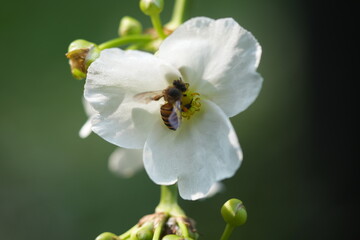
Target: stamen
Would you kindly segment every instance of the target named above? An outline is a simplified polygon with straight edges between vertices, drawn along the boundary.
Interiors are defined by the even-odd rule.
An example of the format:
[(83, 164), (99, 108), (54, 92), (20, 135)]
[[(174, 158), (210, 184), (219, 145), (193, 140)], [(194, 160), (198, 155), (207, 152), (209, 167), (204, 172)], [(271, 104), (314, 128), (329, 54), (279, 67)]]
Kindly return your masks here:
[(186, 91), (183, 96), (181, 106), (181, 114), (183, 118), (188, 119), (196, 112), (200, 111), (201, 104), (200, 101), (200, 94), (196, 92), (194, 92)]

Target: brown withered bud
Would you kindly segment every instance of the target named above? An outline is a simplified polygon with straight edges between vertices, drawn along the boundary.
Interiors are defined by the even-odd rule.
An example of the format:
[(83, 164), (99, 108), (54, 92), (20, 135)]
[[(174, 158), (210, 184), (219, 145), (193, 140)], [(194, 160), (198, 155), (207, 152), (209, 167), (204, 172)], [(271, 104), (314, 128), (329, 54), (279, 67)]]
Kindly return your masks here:
[(72, 75), (77, 79), (82, 79), (86, 77), (87, 71), (87, 70), (90, 65), (95, 59), (99, 57), (100, 53), (100, 51), (97, 46), (96, 44), (89, 42), (85, 40), (80, 39), (72, 42), (69, 46), (68, 53), (66, 53), (66, 56), (69, 60)]

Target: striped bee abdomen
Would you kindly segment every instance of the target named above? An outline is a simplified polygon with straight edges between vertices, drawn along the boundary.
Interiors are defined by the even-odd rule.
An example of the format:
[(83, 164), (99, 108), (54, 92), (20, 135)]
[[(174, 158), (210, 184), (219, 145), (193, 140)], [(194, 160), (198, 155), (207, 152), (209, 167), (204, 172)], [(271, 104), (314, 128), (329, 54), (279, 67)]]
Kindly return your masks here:
[(173, 112), (173, 108), (174, 108), (173, 104), (169, 103), (165, 103), (165, 104), (161, 106), (160, 111), (162, 119), (164, 123), (168, 128), (172, 130), (176, 130), (178, 124), (174, 123), (175, 120), (177, 123), (177, 119), (173, 119), (175, 118), (173, 117), (170, 119), (169, 119)]

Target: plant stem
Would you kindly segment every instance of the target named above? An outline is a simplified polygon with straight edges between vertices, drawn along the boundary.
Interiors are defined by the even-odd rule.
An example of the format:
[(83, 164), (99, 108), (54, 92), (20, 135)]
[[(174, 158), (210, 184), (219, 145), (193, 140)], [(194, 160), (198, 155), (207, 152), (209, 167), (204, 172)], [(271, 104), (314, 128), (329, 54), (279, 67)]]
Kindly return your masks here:
[(185, 237), (189, 237), (189, 232), (188, 228), (185, 223), (181, 221), (177, 221), (177, 223), (181, 231), (182, 236)]
[(160, 17), (160, 15), (158, 14), (152, 14), (154, 15), (150, 15), (150, 16), (153, 26), (157, 33), (160, 39), (164, 39), (166, 38), (166, 34), (164, 32)]
[(113, 39), (103, 43), (98, 46), (100, 50), (103, 50), (108, 48), (117, 47), (128, 44), (133, 43), (143, 43), (151, 41), (154, 38), (150, 35), (128, 35), (130, 36), (126, 36), (118, 38)]
[(227, 224), (223, 233), (221, 237), (221, 240), (228, 240), (234, 229), (234, 226), (230, 225), (231, 224)]
[(159, 240), (160, 238), (160, 236), (162, 232), (165, 222), (167, 218), (162, 218), (162, 220), (158, 222), (157, 226), (155, 226), (154, 233), (152, 240)]
[(185, 216), (185, 214), (178, 204), (177, 201), (177, 186), (176, 184), (174, 185), (166, 186), (162, 185), (161, 188), (160, 202), (156, 208), (155, 212), (163, 212), (173, 216)]
[(169, 29), (170, 30), (174, 30), (180, 25), (184, 22), (186, 9), (188, 1), (189, 0), (176, 0), (176, 2), (175, 2), (172, 16), (171, 20), (165, 27)]
[(166, 186), (162, 185), (161, 187), (160, 204), (172, 204), (177, 203), (177, 186), (175, 185)]
[(119, 236), (119, 239), (121, 240), (129, 238), (133, 230), (137, 228), (139, 226), (137, 225), (134, 226), (126, 232)]

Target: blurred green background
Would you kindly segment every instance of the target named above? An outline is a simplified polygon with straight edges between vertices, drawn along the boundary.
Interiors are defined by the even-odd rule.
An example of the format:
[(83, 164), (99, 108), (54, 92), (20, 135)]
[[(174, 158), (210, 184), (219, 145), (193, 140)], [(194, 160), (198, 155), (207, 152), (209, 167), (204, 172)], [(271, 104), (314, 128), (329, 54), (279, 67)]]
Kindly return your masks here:
[[(115, 147), (93, 134), (85, 140), (78, 138), (78, 131), (86, 119), (81, 102), (84, 81), (78, 81), (72, 78), (65, 55), (69, 43), (75, 39), (82, 38), (97, 43), (116, 37), (119, 19), (126, 14), (141, 20), (146, 27), (150, 27), (150, 21), (138, 10), (138, 1), (107, 0), (102, 2), (93, 0), (33, 1), (15, 1), (1, 2), (0, 15), (1, 50), (0, 121), (0, 238), (5, 240), (36, 239), (67, 240), (74, 239), (93, 239), (102, 232), (108, 231), (120, 234), (135, 224), (140, 217), (153, 211), (159, 198), (159, 187), (151, 182), (144, 171), (129, 179), (121, 179), (108, 172), (107, 158)], [(312, 153), (312, 102), (313, 92), (311, 80), (310, 33), (308, 19), (308, 11), (302, 1), (274, 0), (222, 0), (194, 0), (191, 7), (190, 16), (207, 16), (213, 18), (232, 17), (254, 34), (262, 46), (263, 54), (259, 69), (264, 78), (263, 89), (257, 101), (246, 111), (231, 119), (236, 128), (244, 154), (244, 161), (236, 176), (224, 181), (227, 190), (208, 200), (194, 202), (181, 200), (180, 204), (188, 214), (198, 222), (197, 227), (203, 239), (219, 239), (224, 226), (220, 213), (220, 206), (232, 196), (243, 200), (248, 210), (248, 223), (236, 231), (231, 239), (331, 239), (336, 236), (332, 230), (342, 208), (335, 207), (329, 214), (327, 198), (329, 188), (318, 167), (312, 168), (316, 160)], [(173, 2), (168, 0), (162, 18), (164, 22), (169, 19)]]

